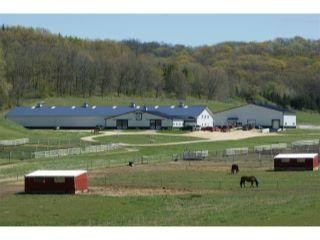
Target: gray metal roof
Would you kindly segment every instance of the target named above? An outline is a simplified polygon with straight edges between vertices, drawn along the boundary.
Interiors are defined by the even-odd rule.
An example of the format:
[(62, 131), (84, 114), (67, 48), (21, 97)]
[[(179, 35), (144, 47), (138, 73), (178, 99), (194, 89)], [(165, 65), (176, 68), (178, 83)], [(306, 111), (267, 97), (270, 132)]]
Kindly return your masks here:
[(281, 106), (269, 104), (253, 104), (259, 106), (273, 110), (286, 113), (290, 114), (294, 114), (295, 113), (286, 108), (281, 107)]
[(190, 119), (197, 118), (206, 107), (207, 106), (144, 106), (146, 107), (138, 106), (133, 107), (127, 106), (89, 106), (85, 107), (81, 106), (52, 106), (32, 107), (21, 106), (11, 109), (6, 115), (6, 117), (24, 117), (31, 116), (35, 117), (54, 116), (100, 116), (106, 118), (131, 112), (137, 110), (145, 111), (157, 115), (169, 118)]

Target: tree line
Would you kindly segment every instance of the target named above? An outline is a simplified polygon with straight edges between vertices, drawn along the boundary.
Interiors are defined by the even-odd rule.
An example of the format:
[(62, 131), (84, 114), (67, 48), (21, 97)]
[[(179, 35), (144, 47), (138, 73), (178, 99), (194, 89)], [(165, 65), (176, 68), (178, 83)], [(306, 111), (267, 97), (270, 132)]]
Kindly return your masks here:
[(0, 108), (8, 108), (21, 103), (23, 99), (32, 98), (43, 98), (53, 96), (77, 96), (81, 97), (117, 95), (159, 97), (166, 97), (183, 99), (189, 96), (224, 101), (234, 98), (239, 98), (248, 102), (272, 102), (282, 106), (298, 109), (310, 109), (320, 111), (320, 40), (309, 40), (299, 37), (287, 39), (278, 38), (271, 41), (259, 42), (226, 42), (209, 46), (189, 47), (182, 45), (173, 45), (155, 42), (144, 43), (137, 40), (114, 41), (108, 40), (90, 40), (53, 34), (45, 29), (39, 29), (19, 27), (8, 27), (3, 25), (0, 30)]

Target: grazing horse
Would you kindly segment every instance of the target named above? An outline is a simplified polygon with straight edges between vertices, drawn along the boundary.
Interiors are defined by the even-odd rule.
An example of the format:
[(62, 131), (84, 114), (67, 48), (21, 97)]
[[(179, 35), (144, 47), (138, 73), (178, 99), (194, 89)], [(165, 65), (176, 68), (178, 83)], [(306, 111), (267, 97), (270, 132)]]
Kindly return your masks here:
[(128, 166), (133, 167), (134, 166), (134, 162), (133, 161), (129, 161), (128, 164)]
[(245, 188), (245, 182), (249, 182), (251, 183), (251, 187), (254, 187), (253, 183), (254, 184), (255, 182), (256, 186), (257, 187), (258, 187), (258, 183), (259, 185), (257, 178), (254, 176), (242, 176), (240, 182), (240, 187), (242, 188), (243, 185)]
[(232, 164), (231, 169), (231, 174), (235, 174), (239, 172), (239, 168), (237, 164)]

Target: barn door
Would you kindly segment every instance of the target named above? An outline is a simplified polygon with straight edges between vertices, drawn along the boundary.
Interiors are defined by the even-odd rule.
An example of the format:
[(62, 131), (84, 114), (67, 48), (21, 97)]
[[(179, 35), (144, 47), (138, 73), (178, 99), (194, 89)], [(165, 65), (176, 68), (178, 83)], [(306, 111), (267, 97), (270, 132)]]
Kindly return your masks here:
[(277, 130), (280, 128), (280, 119), (272, 119), (272, 129)]

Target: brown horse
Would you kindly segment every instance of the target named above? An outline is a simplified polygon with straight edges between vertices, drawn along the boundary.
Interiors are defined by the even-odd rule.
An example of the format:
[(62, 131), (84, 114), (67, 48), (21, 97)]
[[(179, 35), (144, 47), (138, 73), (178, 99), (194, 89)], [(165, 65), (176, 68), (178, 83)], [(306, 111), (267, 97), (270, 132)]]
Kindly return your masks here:
[(231, 174), (235, 174), (239, 172), (239, 168), (237, 164), (232, 164), (231, 169)]
[(254, 176), (242, 176), (240, 182), (240, 187), (242, 188), (243, 185), (245, 188), (245, 182), (249, 182), (251, 183), (251, 187), (254, 187), (253, 183), (254, 184), (255, 182), (257, 188), (259, 183), (256, 177)]

